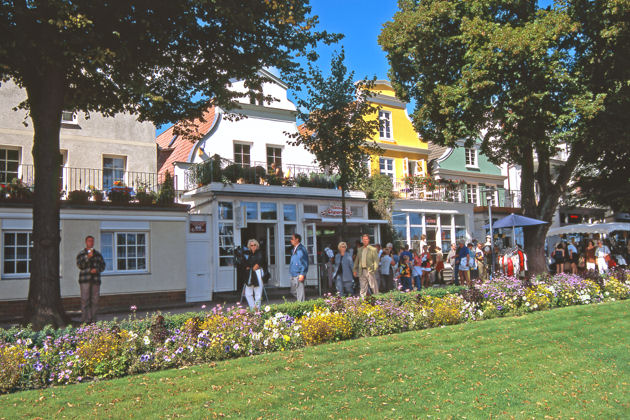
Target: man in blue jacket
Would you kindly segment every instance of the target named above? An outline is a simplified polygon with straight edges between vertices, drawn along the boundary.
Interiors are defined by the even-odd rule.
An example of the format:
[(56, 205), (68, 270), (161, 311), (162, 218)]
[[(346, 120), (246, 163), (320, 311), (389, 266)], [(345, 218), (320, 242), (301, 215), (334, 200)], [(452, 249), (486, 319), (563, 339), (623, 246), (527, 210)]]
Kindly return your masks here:
[(290, 241), (293, 247), (290, 263), (289, 270), (292, 288), (295, 288), (297, 301), (305, 301), (305, 288), (304, 284), (309, 265), (308, 258), (308, 254), (306, 248), (301, 243), (301, 235), (294, 233)]

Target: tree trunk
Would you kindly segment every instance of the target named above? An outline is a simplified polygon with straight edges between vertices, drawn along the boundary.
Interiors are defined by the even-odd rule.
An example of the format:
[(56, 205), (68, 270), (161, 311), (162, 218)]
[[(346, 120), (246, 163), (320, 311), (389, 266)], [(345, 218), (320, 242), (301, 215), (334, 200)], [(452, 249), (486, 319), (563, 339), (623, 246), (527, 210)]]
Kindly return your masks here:
[(534, 274), (540, 274), (548, 272), (544, 248), (545, 244), (546, 234), (549, 228), (549, 225), (541, 225), (539, 226), (527, 227), (523, 229), (524, 233), (525, 248), (525, 252), (527, 256), (528, 272)]
[(64, 93), (64, 79), (62, 71), (52, 69), (42, 76), (25, 82), (30, 106), (30, 114), (33, 122), (34, 136), (33, 154), (35, 175), (33, 209), (33, 248), (31, 258), (28, 302), (24, 316), (26, 321), (32, 323), (34, 328), (39, 329), (50, 324), (55, 327), (64, 326), (68, 321), (62, 303), (60, 289), (60, 257), (59, 252), (60, 236), (59, 177), (59, 143), (61, 116)]
[(347, 220), (346, 215), (346, 189), (345, 185), (341, 185), (341, 194), (342, 216), (342, 221), (341, 228), (339, 233), (340, 239), (340, 241), (346, 241), (345, 235), (346, 231)]

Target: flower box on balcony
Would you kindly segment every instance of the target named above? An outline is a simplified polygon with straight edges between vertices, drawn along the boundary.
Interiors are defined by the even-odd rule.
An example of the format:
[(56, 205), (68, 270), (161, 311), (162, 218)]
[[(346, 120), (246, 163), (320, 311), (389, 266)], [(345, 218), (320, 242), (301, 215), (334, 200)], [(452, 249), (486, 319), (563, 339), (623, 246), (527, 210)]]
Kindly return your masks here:
[(119, 186), (115, 185), (111, 187), (108, 193), (108, 197), (111, 202), (117, 204), (128, 204), (131, 199), (132, 188), (124, 186)]

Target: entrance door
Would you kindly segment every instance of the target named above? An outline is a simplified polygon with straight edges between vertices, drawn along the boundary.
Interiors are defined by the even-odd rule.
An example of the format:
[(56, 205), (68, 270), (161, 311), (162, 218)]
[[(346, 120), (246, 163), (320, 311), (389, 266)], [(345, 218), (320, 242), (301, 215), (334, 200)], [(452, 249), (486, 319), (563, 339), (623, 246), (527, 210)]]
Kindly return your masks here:
[(318, 277), (317, 244), (317, 240), (316, 227), (315, 223), (310, 223), (305, 225), (305, 243), (309, 258), (309, 268), (307, 273), (305, 285), (309, 286), (318, 286)]
[(266, 248), (267, 265), (270, 276), (269, 285), (279, 286), (280, 280), (278, 273), (277, 255), (276, 248), (276, 232), (275, 225), (266, 225)]
[(210, 229), (206, 229), (210, 224), (208, 218), (203, 215), (190, 215), (189, 226), (196, 222), (199, 226), (203, 226), (203, 229), (193, 229), (189, 228), (187, 233), (186, 254), (186, 301), (191, 302), (208, 301), (212, 300), (212, 284), (210, 272), (211, 262), (210, 257), (211, 253), (210, 240)]

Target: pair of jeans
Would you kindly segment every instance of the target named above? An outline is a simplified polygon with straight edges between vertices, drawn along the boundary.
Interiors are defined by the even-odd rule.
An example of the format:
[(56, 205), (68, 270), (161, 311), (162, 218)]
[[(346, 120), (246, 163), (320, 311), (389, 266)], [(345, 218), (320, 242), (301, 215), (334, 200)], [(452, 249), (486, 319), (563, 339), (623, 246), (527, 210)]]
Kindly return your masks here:
[(417, 275), (413, 277), (414, 283), (415, 284), (418, 291), (422, 289), (422, 277), (421, 275)]
[(403, 291), (410, 291), (412, 288), (411, 277), (400, 277), (400, 279)]

